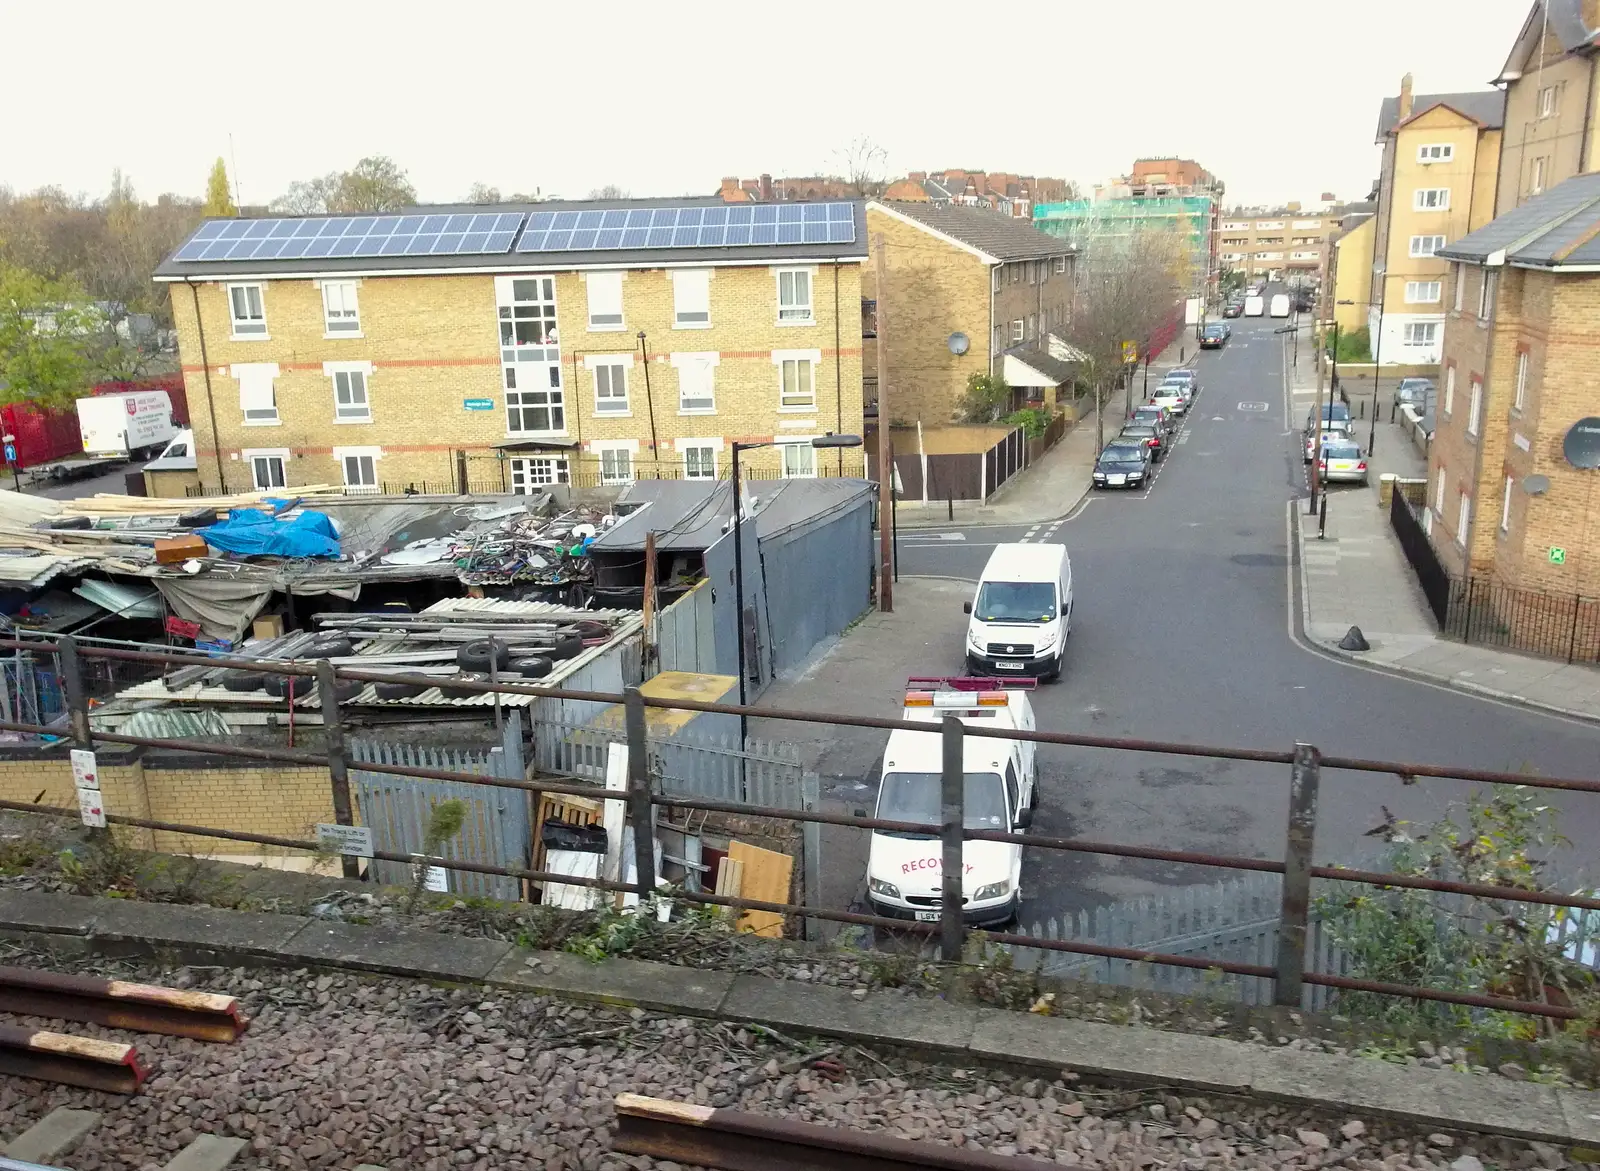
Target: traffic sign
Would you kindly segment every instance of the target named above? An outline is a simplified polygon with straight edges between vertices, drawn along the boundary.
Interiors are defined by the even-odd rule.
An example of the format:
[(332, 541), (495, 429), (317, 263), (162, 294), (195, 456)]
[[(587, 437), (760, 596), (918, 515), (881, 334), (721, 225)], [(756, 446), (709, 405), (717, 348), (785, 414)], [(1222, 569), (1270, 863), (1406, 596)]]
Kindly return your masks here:
[(6, 443), (3, 449), (4, 459), (9, 463), (15, 463), (17, 456), (17, 451), (14, 444)]
[(1136, 364), (1139, 360), (1137, 341), (1126, 340), (1121, 343), (1123, 360), (1125, 364)]
[(1550, 547), (1548, 555), (1550, 563), (1560, 565), (1565, 564), (1566, 554), (1564, 547)]

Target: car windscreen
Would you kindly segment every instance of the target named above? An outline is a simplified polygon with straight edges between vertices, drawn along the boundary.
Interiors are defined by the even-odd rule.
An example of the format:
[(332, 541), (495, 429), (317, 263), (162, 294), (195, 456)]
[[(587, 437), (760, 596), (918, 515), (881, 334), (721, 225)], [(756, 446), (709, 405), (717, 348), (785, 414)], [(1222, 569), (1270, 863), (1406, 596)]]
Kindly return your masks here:
[(1325, 457), (1331, 459), (1359, 459), (1361, 455), (1360, 447), (1353, 443), (1346, 443), (1328, 442), (1324, 444)]
[[(878, 819), (929, 824), (930, 832), (926, 834), (897, 831), (875, 831), (901, 837), (936, 838), (941, 816), (941, 775), (936, 772), (910, 772), (892, 771), (883, 775), (876, 813)], [(969, 772), (964, 774), (964, 826), (968, 829), (1008, 829), (1003, 779), (998, 773)]]
[(1100, 462), (1106, 465), (1142, 465), (1144, 457), (1141, 448), (1130, 446), (1108, 447), (1101, 453)]
[(1056, 618), (1056, 586), (1050, 582), (1007, 582), (989, 581), (981, 586), (974, 608), (974, 616), (984, 622), (1023, 622), (1034, 623), (1051, 621)]
[(1162, 421), (1162, 413), (1158, 410), (1145, 408), (1136, 410), (1132, 418), (1132, 422), (1142, 425), (1154, 426)]

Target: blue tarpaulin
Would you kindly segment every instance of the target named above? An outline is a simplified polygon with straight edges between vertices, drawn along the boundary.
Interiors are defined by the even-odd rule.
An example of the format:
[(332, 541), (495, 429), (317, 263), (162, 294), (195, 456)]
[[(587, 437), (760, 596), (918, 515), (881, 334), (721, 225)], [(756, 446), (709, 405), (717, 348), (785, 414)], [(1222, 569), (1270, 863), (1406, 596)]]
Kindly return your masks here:
[(207, 544), (228, 553), (244, 556), (264, 555), (303, 558), (340, 556), (340, 545), (336, 529), (327, 514), (305, 509), (292, 519), (280, 519), (260, 510), (242, 509), (229, 512), (228, 520), (196, 530)]

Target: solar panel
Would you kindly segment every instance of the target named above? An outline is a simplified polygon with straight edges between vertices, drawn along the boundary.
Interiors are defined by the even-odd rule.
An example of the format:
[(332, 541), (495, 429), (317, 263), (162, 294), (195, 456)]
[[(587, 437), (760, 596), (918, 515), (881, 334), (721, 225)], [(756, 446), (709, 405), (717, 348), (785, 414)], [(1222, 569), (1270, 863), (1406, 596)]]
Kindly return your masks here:
[(201, 225), (173, 256), (176, 261), (202, 261), (397, 256), (491, 254), (508, 252), (526, 216), (524, 212), (480, 212), (301, 218), (213, 220)]
[(533, 212), (517, 249), (521, 253), (695, 247), (731, 247), (786, 244), (850, 244), (855, 242), (854, 205), (847, 203), (781, 203), (638, 209)]

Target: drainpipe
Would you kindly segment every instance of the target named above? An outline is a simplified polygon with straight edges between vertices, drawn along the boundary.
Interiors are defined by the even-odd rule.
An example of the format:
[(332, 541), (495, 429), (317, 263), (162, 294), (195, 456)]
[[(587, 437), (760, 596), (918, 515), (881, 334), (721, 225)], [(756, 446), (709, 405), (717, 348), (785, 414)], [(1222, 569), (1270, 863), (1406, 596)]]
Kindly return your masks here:
[[(845, 434), (842, 422), (842, 361), (840, 351), (842, 343), (842, 325), (840, 317), (840, 264), (836, 261), (833, 266), (835, 342), (836, 434)], [(842, 479), (843, 473), (843, 447), (837, 449), (838, 473)]]
[(198, 302), (197, 288), (191, 279), (185, 278), (186, 285), (190, 288), (198, 332), (203, 369), (208, 411), (213, 439), (214, 455), (219, 478), (218, 491), (220, 495), (226, 495), (226, 485), (223, 464), (221, 459), (220, 440), (215, 413), (213, 390), (203, 323)]
[(1596, 82), (1596, 56), (1590, 55), (1590, 71), (1586, 88), (1585, 105), (1579, 149), (1579, 162), (1578, 171), (1583, 174), (1589, 170), (1589, 137), (1591, 129), (1595, 86)]
[[(1470, 577), (1473, 570), (1473, 535), (1481, 520), (1479, 506), (1484, 503), (1481, 489), (1484, 451), (1488, 433), (1486, 423), (1490, 401), (1499, 298), (1503, 293), (1498, 279), (1503, 273), (1503, 269), (1492, 269), (1486, 264), (1483, 269), (1483, 279), (1488, 280), (1492, 272), (1495, 278), (1493, 295), (1489, 302), (1487, 327), (1489, 335), (1486, 341), (1484, 367), (1482, 374), (1482, 397), (1479, 414), (1479, 432), (1475, 439), (1476, 447), (1472, 488), (1472, 504), (1466, 533), (1464, 537), (1465, 557), (1462, 576)], [(1470, 399), (1470, 368), (1468, 390)]]
[(637, 335), (642, 358), (651, 436), (652, 460), (656, 467), (657, 474), (659, 477), (659, 450), (649, 372), (649, 359), (645, 331), (640, 330)]

